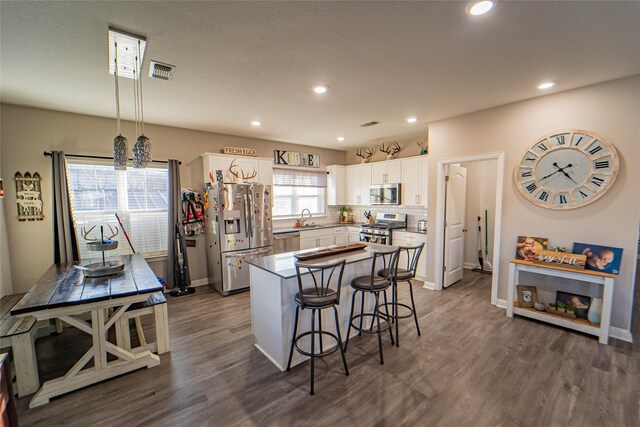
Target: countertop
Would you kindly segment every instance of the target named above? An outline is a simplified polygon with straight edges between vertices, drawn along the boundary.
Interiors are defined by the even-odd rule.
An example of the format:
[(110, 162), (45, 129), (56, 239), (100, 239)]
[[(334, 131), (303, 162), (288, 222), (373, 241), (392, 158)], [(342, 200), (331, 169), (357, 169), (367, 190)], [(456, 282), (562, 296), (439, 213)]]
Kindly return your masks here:
[(305, 231), (331, 228), (342, 227), (359, 227), (360, 223), (347, 224), (339, 223), (330, 223), (326, 224), (320, 224), (309, 227), (299, 227), (277, 228), (273, 228), (273, 234), (280, 234), (285, 233)]
[[(297, 276), (295, 265), (296, 259), (294, 254), (330, 248), (337, 245), (300, 251), (291, 252), (247, 260), (246, 262), (253, 266), (257, 267), (285, 279), (293, 278)], [(310, 260), (305, 262), (305, 264), (324, 263), (341, 259), (346, 259), (346, 263), (350, 264), (370, 259), (372, 258), (371, 250), (377, 248), (382, 248), (387, 250), (395, 247), (387, 245), (369, 244), (369, 246), (361, 250), (354, 251)]]
[(416, 228), (418, 227), (410, 227), (406, 228), (396, 229), (394, 231), (408, 232), (413, 233), (425, 235), (428, 233), (425, 231), (421, 231)]

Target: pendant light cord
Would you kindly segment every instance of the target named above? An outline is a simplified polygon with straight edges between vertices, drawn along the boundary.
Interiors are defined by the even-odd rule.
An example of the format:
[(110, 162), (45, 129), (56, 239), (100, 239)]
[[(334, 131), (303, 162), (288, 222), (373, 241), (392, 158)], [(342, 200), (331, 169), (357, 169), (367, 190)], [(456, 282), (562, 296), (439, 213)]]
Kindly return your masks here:
[(139, 129), (138, 112), (139, 108), (138, 99), (138, 93), (136, 77), (138, 72), (138, 59), (136, 55), (134, 62), (133, 79), (134, 86), (133, 84), (134, 102), (134, 111), (135, 131), (135, 135), (139, 135)]
[(120, 113), (119, 87), (118, 78), (118, 45), (115, 41), (115, 68), (114, 72), (115, 86), (116, 104), (117, 122), (117, 134), (121, 136)]
[[(138, 76), (139, 84), (139, 98), (140, 104), (139, 108), (140, 114), (140, 130), (142, 135), (144, 135), (144, 118), (143, 105), (142, 82), (141, 74), (142, 70), (142, 64), (141, 62), (138, 70), (139, 74)], [(141, 51), (141, 43), (138, 39), (138, 54), (136, 60), (140, 59)]]

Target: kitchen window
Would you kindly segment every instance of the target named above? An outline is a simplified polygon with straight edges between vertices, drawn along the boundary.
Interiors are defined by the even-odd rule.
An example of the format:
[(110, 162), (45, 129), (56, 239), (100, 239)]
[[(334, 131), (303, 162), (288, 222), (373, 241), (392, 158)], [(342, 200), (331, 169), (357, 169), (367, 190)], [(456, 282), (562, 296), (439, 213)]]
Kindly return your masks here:
[(274, 168), (273, 173), (273, 218), (299, 217), (302, 210), (306, 208), (315, 216), (321, 216), (326, 214), (326, 196), (327, 178), (326, 171), (315, 171), (292, 169)]
[(121, 255), (133, 253), (114, 214), (118, 214), (136, 251), (148, 257), (166, 255), (167, 247), (168, 201), (168, 171), (166, 166), (156, 165), (142, 169), (129, 168), (125, 171), (115, 171), (112, 163), (67, 159), (67, 175), (73, 215), (76, 228), (81, 259), (97, 258), (99, 253), (86, 250), (86, 241), (81, 234), (83, 227), (87, 230), (96, 225), (90, 237), (100, 237), (100, 225), (105, 226), (105, 233), (108, 238), (109, 232), (107, 225), (121, 229), (115, 239), (119, 241), (118, 249), (105, 254), (110, 255)]

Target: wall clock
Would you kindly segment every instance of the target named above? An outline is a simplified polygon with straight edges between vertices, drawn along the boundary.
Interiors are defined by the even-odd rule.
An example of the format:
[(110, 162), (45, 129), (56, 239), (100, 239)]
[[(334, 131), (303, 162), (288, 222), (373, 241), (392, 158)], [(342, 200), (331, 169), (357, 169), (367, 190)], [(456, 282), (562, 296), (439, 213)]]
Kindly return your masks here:
[(514, 171), (514, 178), (519, 192), (528, 200), (538, 206), (551, 209), (572, 209), (586, 205), (596, 200), (607, 192), (614, 183), (618, 173), (619, 163), (617, 152), (614, 146), (606, 140), (589, 131), (573, 129), (557, 131), (537, 140), (527, 151)]

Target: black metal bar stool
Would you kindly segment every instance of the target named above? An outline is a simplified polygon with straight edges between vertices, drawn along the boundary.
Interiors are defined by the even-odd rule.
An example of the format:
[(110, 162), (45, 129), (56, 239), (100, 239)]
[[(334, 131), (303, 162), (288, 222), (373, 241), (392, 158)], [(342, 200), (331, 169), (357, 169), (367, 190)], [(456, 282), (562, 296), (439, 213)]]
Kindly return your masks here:
[[(315, 357), (321, 357), (329, 355), (339, 349), (341, 353), (346, 375), (349, 375), (347, 364), (342, 343), (339, 325), (338, 311), (336, 307), (339, 303), (342, 280), (346, 260), (342, 259), (331, 263), (315, 264), (296, 263), (296, 269), (298, 281), (299, 291), (295, 296), (296, 309), (291, 348), (287, 367), (287, 371), (290, 370), (294, 349), (306, 356), (310, 357), (311, 367), (310, 394), (314, 395), (314, 363)], [(337, 334), (322, 330), (322, 309), (333, 308), (334, 312), (335, 325)], [(300, 310), (311, 309), (311, 330), (297, 335), (298, 322)], [(337, 342), (336, 347), (325, 352), (323, 348), (323, 334), (332, 338)], [(302, 350), (298, 344), (299, 339), (311, 335), (310, 351)], [(303, 288), (303, 276), (308, 274), (314, 287)], [(316, 335), (318, 336), (320, 353), (316, 353)], [(316, 311), (318, 316), (318, 331), (315, 325)]]
[[(425, 244), (424, 242), (417, 246), (399, 246), (399, 259), (396, 273), (392, 275), (392, 302), (388, 304), (385, 297), (384, 310), (384, 315), (391, 318), (392, 322), (395, 323), (395, 344), (399, 348), (399, 319), (408, 318), (413, 316), (417, 331), (419, 337), (421, 334), (417, 318), (411, 279), (415, 278), (418, 262)], [(406, 304), (398, 302), (398, 282), (408, 282), (411, 301), (411, 308)], [(377, 272), (380, 277), (389, 277), (389, 271), (386, 269), (382, 269)], [(408, 310), (408, 314), (399, 315), (399, 308), (402, 307)], [(389, 306), (391, 306), (391, 315), (389, 315)]]
[[(345, 353), (348, 346), (350, 332), (351, 328), (358, 330), (360, 335), (363, 333), (374, 334), (378, 334), (378, 339), (380, 359), (380, 363), (384, 364), (382, 345), (382, 332), (388, 329), (392, 345), (395, 343), (391, 329), (390, 316), (381, 315), (379, 308), (380, 306), (380, 299), (379, 294), (382, 293), (386, 302), (386, 291), (391, 285), (393, 275), (397, 268), (399, 248), (391, 246), (376, 245), (372, 245), (370, 249), (373, 255), (371, 266), (370, 274), (365, 276), (360, 276), (352, 279), (351, 286), (354, 290), (352, 297), (350, 319), (348, 331), (345, 344)], [(370, 313), (364, 313), (364, 298), (367, 293), (372, 294), (375, 298), (374, 312)], [(355, 298), (358, 291), (362, 293), (361, 307), (360, 314), (354, 315)], [(368, 329), (363, 327), (363, 321), (364, 317), (371, 318), (371, 324)], [(388, 271), (387, 276), (383, 277), (378, 276), (377, 273), (380, 269)], [(359, 325), (355, 326), (356, 319), (359, 319)], [(374, 330), (374, 320), (377, 324)]]

